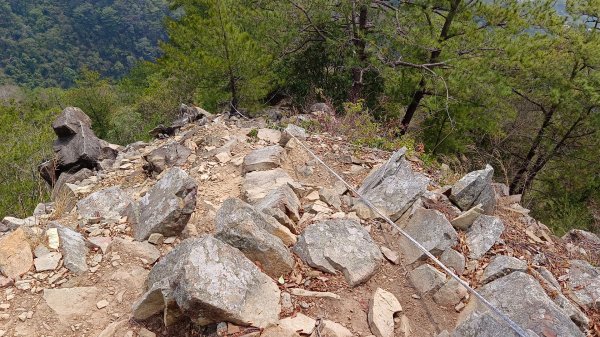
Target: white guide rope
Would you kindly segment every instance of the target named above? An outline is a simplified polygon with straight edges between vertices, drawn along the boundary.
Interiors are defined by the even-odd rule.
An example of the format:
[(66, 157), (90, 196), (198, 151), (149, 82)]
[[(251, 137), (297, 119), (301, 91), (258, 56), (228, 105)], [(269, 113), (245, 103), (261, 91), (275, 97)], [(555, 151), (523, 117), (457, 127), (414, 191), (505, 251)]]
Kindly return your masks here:
[(341, 182), (351, 191), (357, 195), (365, 204), (380, 216), (389, 224), (397, 230), (423, 252), (428, 257), (433, 261), (449, 275), (457, 281), (507, 324), (513, 330), (521, 337), (531, 337), (522, 328), (487, 300), (468, 284), (459, 277), (451, 270), (440, 261), (416, 240), (409, 235), (381, 211), (349, 184), (314, 153), (300, 140), (290, 133), (287, 134), (296, 139), (303, 148)]

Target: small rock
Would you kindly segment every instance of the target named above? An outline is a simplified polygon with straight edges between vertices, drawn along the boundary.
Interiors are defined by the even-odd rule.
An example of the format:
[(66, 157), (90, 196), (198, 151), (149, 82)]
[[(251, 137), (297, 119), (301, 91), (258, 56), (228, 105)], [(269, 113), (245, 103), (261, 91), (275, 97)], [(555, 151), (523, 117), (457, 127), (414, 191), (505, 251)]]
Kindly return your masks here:
[(227, 152), (219, 152), (221, 153), (217, 153), (215, 156), (220, 163), (226, 163), (230, 161), (231, 159), (231, 155)]
[(282, 292), (281, 295), (281, 302), (282, 308), (283, 310), (288, 312), (293, 310), (294, 309), (292, 301), (291, 294), (286, 292)]
[(409, 272), (409, 277), (412, 283), (421, 294), (427, 293), (438, 288), (444, 284), (446, 280), (445, 274), (439, 271), (433, 267), (427, 264), (424, 264)]
[(108, 306), (109, 304), (110, 303), (106, 300), (102, 300), (98, 302), (97, 301), (96, 306), (98, 309), (102, 309)]
[(289, 141), (292, 137), (292, 136), (300, 140), (304, 140), (307, 138), (307, 134), (305, 129), (292, 124), (288, 124), (288, 125), (284, 130), (281, 135), (281, 140), (280, 138), (279, 145), (282, 146), (286, 146)]
[(393, 263), (394, 264), (399, 264), (400, 262), (400, 258), (399, 254), (395, 251), (388, 248), (384, 246), (381, 246), (381, 251), (386, 259)]
[(443, 252), (439, 259), (443, 264), (453, 269), (457, 275), (461, 275), (464, 273), (466, 264), (465, 257), (459, 252), (451, 248), (449, 248)]
[(442, 306), (452, 307), (459, 303), (462, 299), (466, 297), (469, 291), (464, 287), (456, 280), (454, 278), (450, 278), (433, 296), (435, 302)]
[(335, 192), (335, 190), (326, 188), (321, 188), (319, 192), (319, 194), (320, 200), (326, 203), (337, 210), (341, 210), (341, 202), (340, 195)]
[(311, 291), (299, 288), (291, 288), (289, 289), (288, 289), (292, 295), (296, 296), (305, 297), (325, 298), (336, 299), (334, 300), (339, 300), (342, 298), (338, 295), (330, 292), (323, 292)]
[(138, 336), (141, 337), (156, 337), (156, 335), (155, 333), (150, 331), (145, 328), (141, 328), (138, 333)]
[(33, 252), (35, 257), (38, 258), (50, 253), (50, 250), (43, 245), (37, 245)]
[(582, 260), (571, 260), (568, 275), (569, 277), (568, 284), (574, 295), (582, 305), (595, 309), (600, 309), (600, 270), (587, 262)]
[(159, 233), (153, 233), (149, 236), (148, 241), (148, 242), (155, 245), (159, 245), (163, 243), (164, 239), (164, 235), (163, 235)]
[(370, 329), (373, 334), (378, 337), (394, 337), (394, 314), (403, 310), (396, 297), (391, 293), (378, 287), (369, 303), (368, 321)]
[(59, 263), (62, 256), (59, 252), (53, 252), (45, 255), (41, 257), (34, 259), (34, 264), (37, 272), (48, 271), (57, 269)]
[(145, 260), (148, 264), (152, 264), (157, 261), (160, 256), (160, 251), (153, 245), (149, 243), (145, 242), (130, 241), (123, 239), (119, 238), (115, 238), (111, 243), (108, 248), (108, 252), (118, 253)]
[(464, 212), (455, 218), (451, 222), (452, 226), (458, 229), (467, 230), (480, 215), (484, 213), (483, 206), (482, 204), (478, 204), (478, 205)]
[(281, 167), (266, 171), (256, 171), (247, 173), (242, 184), (242, 193), (246, 201), (250, 203), (254, 203), (263, 198), (271, 191), (276, 189), (281, 186), (286, 185), (293, 182), (293, 180)]
[(258, 139), (263, 140), (270, 143), (275, 144), (279, 143), (281, 139), (281, 132), (277, 130), (263, 128), (258, 130), (258, 134), (257, 135)]
[(108, 248), (112, 241), (113, 240), (109, 237), (103, 237), (100, 236), (96, 237), (89, 237), (88, 240), (93, 246), (100, 248), (101, 252), (104, 254), (106, 253)]
[(359, 201), (354, 203), (352, 209), (360, 219), (364, 220), (368, 220), (374, 217), (374, 213), (369, 206), (368, 206), (361, 201)]

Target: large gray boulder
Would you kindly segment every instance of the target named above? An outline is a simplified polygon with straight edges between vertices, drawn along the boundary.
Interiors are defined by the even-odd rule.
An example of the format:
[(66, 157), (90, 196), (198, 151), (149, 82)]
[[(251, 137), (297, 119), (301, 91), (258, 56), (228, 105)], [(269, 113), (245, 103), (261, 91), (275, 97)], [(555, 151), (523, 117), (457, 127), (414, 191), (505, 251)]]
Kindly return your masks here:
[(277, 222), (277, 220), (256, 210), (254, 207), (236, 198), (230, 198), (225, 201), (219, 211), (222, 216), (217, 216), (215, 220), (217, 228), (223, 228), (232, 224), (244, 222), (250, 222), (269, 233), (282, 240), (283, 243), (287, 246), (295, 244), (297, 239), (295, 235), (291, 233), (289, 229)]
[[(454, 332), (449, 336), (454, 337), (521, 337), (507, 324), (489, 312), (480, 313), (475, 312), (458, 325), (458, 326)], [(527, 336), (532, 337), (540, 337), (545, 335), (538, 336), (534, 331), (526, 330)]]
[[(432, 210), (420, 208), (414, 214), (404, 230), (408, 234), (434, 255), (438, 256), (458, 242), (458, 237), (456, 232), (450, 223), (443, 214), (436, 210)], [(416, 261), (426, 259), (426, 255), (409, 240), (403, 236), (400, 239), (400, 246), (406, 264), (411, 264)]]
[(257, 201), (254, 205), (256, 209), (264, 213), (272, 216), (276, 219), (283, 225), (290, 229), (291, 232), (295, 234), (299, 234), (296, 224), (300, 219), (299, 211), (301, 207), (300, 201), (295, 192), (288, 185), (284, 185), (270, 192), (263, 198)]
[(166, 326), (175, 323), (180, 317), (188, 317), (201, 326), (224, 321), (239, 325), (249, 325), (263, 328), (278, 321), (280, 310), (280, 292), (276, 284), (268, 276), (264, 274), (238, 250), (208, 235), (185, 240), (160, 260), (152, 269), (147, 279), (148, 291), (133, 305), (133, 319), (143, 320), (162, 312)]
[(304, 261), (311, 266), (322, 271), (334, 274), (338, 271), (342, 271), (349, 285), (355, 286), (365, 282), (376, 272), (383, 258), (379, 248), (369, 234), (358, 222), (348, 219), (336, 219), (313, 224), (306, 228), (298, 238), (298, 242), (294, 247), (294, 252)]
[(580, 304), (591, 309), (600, 309), (600, 268), (595, 267), (585, 261), (579, 260), (572, 260), (570, 263), (568, 284), (577, 300)]
[(469, 249), (469, 257), (472, 259), (479, 259), (498, 241), (505, 228), (504, 224), (500, 219), (492, 216), (482, 215), (477, 218), (469, 229), (466, 234), (466, 243)]
[(492, 186), (494, 170), (490, 165), (487, 165), (485, 169), (471, 172), (466, 175), (452, 186), (451, 193), (449, 197), (451, 201), (457, 205), (461, 210), (466, 211), (481, 203), (486, 214), (493, 214), (494, 208), (496, 204), (494, 188)]
[(53, 146), (56, 157), (58, 171), (63, 172), (74, 168), (78, 169), (85, 168), (94, 168), (98, 167), (98, 161), (102, 154), (101, 144), (99, 140), (92, 131), (92, 121), (81, 109), (74, 107), (67, 107), (57, 118), (52, 125), (55, 133), (58, 137)]
[(390, 159), (383, 165), (370, 173), (368, 177), (364, 180), (358, 192), (362, 194), (367, 199), (387, 215), (394, 221), (398, 220), (425, 191), (429, 183), (429, 179), (422, 174), (414, 172), (411, 167), (409, 162), (405, 159), (406, 147), (394, 153)]
[(267, 222), (254, 214), (249, 208), (250, 206), (237, 199), (231, 199), (226, 200), (216, 214), (216, 238), (237, 248), (249, 259), (257, 263), (261, 266), (265, 273), (274, 278), (278, 278), (291, 272), (294, 265), (294, 260), (291, 254), (281, 239), (270, 233), (266, 230)]
[(284, 149), (278, 145), (274, 145), (261, 148), (254, 150), (244, 157), (243, 166), (243, 173), (255, 171), (264, 171), (274, 169), (281, 165), (282, 159), (285, 153)]
[(163, 176), (141, 199), (138, 207), (140, 211), (138, 222), (133, 225), (133, 233), (136, 240), (141, 241), (146, 240), (153, 233), (159, 233), (165, 236), (177, 236), (185, 227), (195, 209), (196, 203), (197, 183), (186, 172), (179, 168), (174, 167), (165, 172)]
[[(577, 326), (561, 308), (555, 304), (535, 278), (525, 273), (517, 271), (489, 283), (479, 289), (480, 294), (495, 306), (500, 309), (516, 323), (525, 330), (529, 329), (540, 336), (562, 336), (583, 337), (584, 335)], [(468, 319), (457, 327), (455, 336), (514, 336), (509, 333), (508, 327), (504, 328), (488, 319), (475, 319), (476, 324)], [(474, 298), (465, 314), (474, 312), (480, 316), (489, 309)], [(501, 335), (496, 332), (500, 328), (508, 334)], [(476, 335), (471, 331), (477, 331)]]
[(170, 167), (183, 165), (191, 154), (192, 151), (188, 148), (176, 142), (173, 142), (162, 146), (152, 151), (143, 157), (147, 163), (144, 165), (144, 169), (148, 172), (160, 173)]
[(114, 186), (109, 188), (98, 191), (77, 202), (77, 211), (82, 218), (89, 218), (100, 217), (104, 219), (118, 219), (123, 216), (128, 216), (130, 221), (133, 222), (134, 211), (135, 205), (134, 201), (126, 192), (122, 190), (120, 186)]

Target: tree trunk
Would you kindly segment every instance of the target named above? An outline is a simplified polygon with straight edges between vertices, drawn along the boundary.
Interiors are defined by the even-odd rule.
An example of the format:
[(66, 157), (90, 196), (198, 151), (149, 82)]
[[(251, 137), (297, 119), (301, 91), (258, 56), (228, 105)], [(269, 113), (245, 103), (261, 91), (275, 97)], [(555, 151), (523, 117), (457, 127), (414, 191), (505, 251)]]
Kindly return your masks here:
[(544, 138), (555, 111), (555, 107), (543, 112), (545, 113), (544, 120), (534, 139), (526, 156), (517, 172), (510, 183), (509, 190), (511, 194), (523, 194), (528, 180), (531, 180), (530, 175), (531, 177), (530, 167), (539, 151), (542, 139)]
[[(401, 126), (400, 135), (405, 135), (416, 111), (425, 95), (425, 76), (422, 76), (417, 89), (414, 93), (401, 122)], [(462, 0), (453, 0), (449, 11), (444, 22), (438, 41), (442, 42), (450, 38), (449, 32), (454, 18), (458, 11), (459, 6)], [(441, 49), (438, 49), (431, 52), (428, 63), (434, 63), (438, 62), (438, 59), (441, 54)]]
[(359, 63), (358, 66), (352, 68), (352, 75), (353, 81), (349, 96), (349, 101), (356, 102), (362, 98), (364, 84), (363, 77), (365, 64), (367, 60), (366, 47), (366, 43), (363, 36), (366, 34), (366, 29), (368, 17), (368, 7), (362, 4), (359, 10), (358, 27), (356, 25), (355, 11), (352, 12), (353, 28), (353, 35), (352, 39)]

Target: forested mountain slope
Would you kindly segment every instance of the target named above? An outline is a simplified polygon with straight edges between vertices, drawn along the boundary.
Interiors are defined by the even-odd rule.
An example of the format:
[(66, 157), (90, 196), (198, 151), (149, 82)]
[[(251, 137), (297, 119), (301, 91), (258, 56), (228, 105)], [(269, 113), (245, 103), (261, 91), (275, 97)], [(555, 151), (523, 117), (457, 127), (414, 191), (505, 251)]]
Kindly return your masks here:
[(140, 60), (150, 60), (156, 58), (158, 54), (157, 40), (164, 38), (163, 19), (168, 11), (166, 0), (102, 0), (93, 2), (81, 0), (9, 0), (0, 2), (0, 84), (12, 83), (32, 87), (71, 86), (82, 67), (87, 67), (109, 77), (118, 77), (124, 74)]

